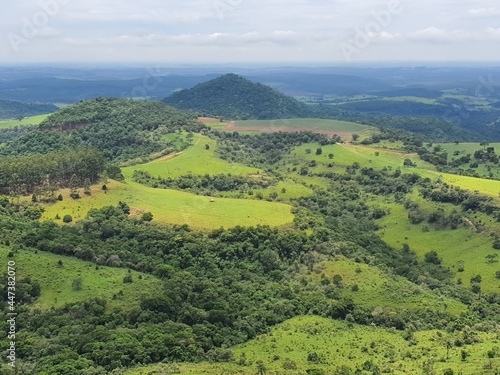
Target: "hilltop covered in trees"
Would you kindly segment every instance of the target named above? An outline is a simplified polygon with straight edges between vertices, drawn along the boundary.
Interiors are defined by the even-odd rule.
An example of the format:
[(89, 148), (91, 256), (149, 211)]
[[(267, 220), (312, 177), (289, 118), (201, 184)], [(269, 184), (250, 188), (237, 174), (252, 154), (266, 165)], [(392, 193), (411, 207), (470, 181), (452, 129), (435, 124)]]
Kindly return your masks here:
[(100, 150), (109, 161), (122, 161), (145, 156), (164, 150), (169, 147), (169, 143), (162, 138), (163, 134), (173, 133), (181, 130), (197, 132), (204, 128), (204, 125), (195, 120), (193, 116), (179, 111), (160, 102), (136, 101), (122, 99), (102, 98), (98, 98), (84, 101), (60, 110), (43, 121), (40, 126), (29, 131), (22, 133), (17, 137), (6, 134), (14, 130), (6, 130), (0, 136), (9, 140), (0, 147), (0, 156), (14, 156), (48, 152), (81, 146), (89, 146)]
[(58, 108), (54, 105), (50, 104), (24, 103), (16, 101), (0, 100), (0, 119), (10, 119), (21, 118), (43, 114), (51, 113), (57, 111)]
[(253, 82), (235, 74), (228, 74), (198, 85), (188, 90), (182, 90), (164, 99), (165, 103), (180, 109), (191, 110), (222, 116), (229, 119), (274, 119), (300, 117), (306, 117), (312, 114), (306, 105), (263, 84)]

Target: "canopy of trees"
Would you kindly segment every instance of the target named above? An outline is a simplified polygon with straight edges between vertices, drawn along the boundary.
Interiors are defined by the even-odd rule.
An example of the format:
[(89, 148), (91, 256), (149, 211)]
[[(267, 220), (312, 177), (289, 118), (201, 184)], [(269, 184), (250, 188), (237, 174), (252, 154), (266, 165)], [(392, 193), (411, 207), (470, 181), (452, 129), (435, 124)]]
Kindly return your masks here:
[(306, 105), (263, 84), (256, 83), (234, 74), (228, 74), (215, 79), (198, 85), (188, 90), (182, 90), (164, 99), (166, 103), (180, 109), (185, 109), (214, 114), (230, 119), (275, 119), (310, 116), (311, 112)]

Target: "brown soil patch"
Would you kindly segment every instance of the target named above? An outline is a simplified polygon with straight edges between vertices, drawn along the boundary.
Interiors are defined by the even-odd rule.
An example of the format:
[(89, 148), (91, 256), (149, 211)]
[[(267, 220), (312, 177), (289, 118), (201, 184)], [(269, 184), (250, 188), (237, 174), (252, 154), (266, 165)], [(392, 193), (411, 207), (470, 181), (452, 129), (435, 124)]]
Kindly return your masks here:
[(219, 123), (221, 122), (220, 119), (215, 118), (203, 117), (199, 117), (196, 119), (200, 122), (205, 123)]
[(157, 159), (155, 159), (155, 161), (159, 161), (172, 159), (182, 154), (184, 152), (180, 152), (176, 153), (163, 156)]

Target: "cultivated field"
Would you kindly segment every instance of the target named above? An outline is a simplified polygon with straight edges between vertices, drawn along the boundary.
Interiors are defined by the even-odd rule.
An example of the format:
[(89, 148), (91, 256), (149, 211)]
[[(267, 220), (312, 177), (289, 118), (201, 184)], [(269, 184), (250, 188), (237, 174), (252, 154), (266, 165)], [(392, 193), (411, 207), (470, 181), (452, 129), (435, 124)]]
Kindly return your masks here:
[(337, 120), (304, 118), (303, 119), (262, 120), (249, 120), (232, 122), (224, 130), (228, 131), (249, 132), (280, 132), (309, 131), (331, 135), (336, 134), (342, 137), (347, 137), (355, 133), (366, 133), (375, 128), (352, 122), (341, 121)]

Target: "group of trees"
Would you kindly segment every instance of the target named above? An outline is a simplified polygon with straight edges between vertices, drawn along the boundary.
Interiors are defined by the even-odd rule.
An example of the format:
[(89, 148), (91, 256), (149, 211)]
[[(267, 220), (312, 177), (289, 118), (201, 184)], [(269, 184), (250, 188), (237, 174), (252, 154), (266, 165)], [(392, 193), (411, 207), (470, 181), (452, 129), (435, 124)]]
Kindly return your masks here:
[(42, 195), (53, 196), (60, 187), (72, 187), (83, 186), (87, 180), (87, 184), (95, 183), (105, 168), (105, 159), (101, 152), (93, 148), (80, 147), (73, 149), (65, 149), (40, 155), (33, 155), (14, 157), (0, 158), (0, 194), (13, 194), (18, 195), (36, 193)]
[(283, 132), (275, 133), (265, 133), (254, 136), (244, 135), (237, 133), (224, 133), (216, 131), (212, 134), (218, 141), (217, 153), (222, 159), (230, 161), (243, 163), (247, 165), (259, 167), (267, 167), (271, 168), (275, 164), (286, 154), (290, 152), (295, 147), (307, 143), (317, 142), (323, 145), (332, 144), (339, 140), (336, 138), (329, 138), (324, 135), (307, 132), (287, 133)]
[(187, 190), (200, 194), (211, 195), (218, 192), (239, 191), (242, 193), (249, 193), (255, 189), (266, 188), (277, 184), (277, 180), (264, 176), (258, 176), (252, 177), (240, 175), (223, 174), (211, 175), (193, 175), (191, 174), (180, 176), (176, 178), (153, 178), (149, 172), (135, 170), (133, 176), (133, 180), (150, 187), (157, 188)]

